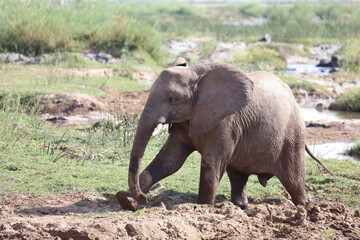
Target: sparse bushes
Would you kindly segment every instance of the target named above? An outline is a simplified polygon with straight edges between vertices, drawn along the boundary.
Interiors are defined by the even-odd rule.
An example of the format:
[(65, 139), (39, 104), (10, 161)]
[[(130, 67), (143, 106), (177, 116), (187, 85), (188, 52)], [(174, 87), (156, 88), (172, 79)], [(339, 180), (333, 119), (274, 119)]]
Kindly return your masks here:
[(155, 60), (160, 60), (162, 55), (161, 52), (161, 48), (162, 42), (158, 34), (154, 29), (149, 27), (145, 22), (137, 20), (134, 18), (130, 18), (124, 15), (114, 18), (108, 26), (104, 29), (102, 33), (91, 40), (91, 45), (106, 52), (111, 52), (115, 56), (120, 56), (123, 51), (131, 50), (130, 51), (141, 49), (149, 53)]
[(16, 52), (28, 55), (39, 55), (45, 53), (63, 51), (82, 51), (88, 48), (93, 48), (98, 51), (106, 51), (116, 56), (120, 56), (124, 48), (131, 50), (139, 49), (147, 52), (156, 60), (160, 60), (161, 56), (161, 39), (155, 30), (146, 23), (125, 15), (122, 15), (117, 12), (108, 4), (95, 3), (97, 4), (75, 3), (70, 6), (63, 8), (52, 6), (41, 0), (17, 1), (4, 0), (0, 2), (0, 51), (9, 52)]
[(345, 151), (345, 154), (353, 157), (357, 159), (360, 159), (360, 141), (358, 141), (354, 146), (349, 149), (350, 150)]
[(330, 105), (330, 109), (335, 110), (354, 111), (360, 111), (360, 88), (355, 88), (348, 90), (341, 95), (335, 102)]
[(57, 9), (46, 6), (43, 2), (37, 1), (12, 1), (4, 0), (0, 2), (0, 51), (17, 52), (29, 55), (38, 55), (46, 52), (61, 51), (65, 51), (70, 49), (73, 42), (70, 30), (66, 26), (66, 19), (62, 12), (58, 11)]
[(38, 118), (38, 113), (36, 105), (34, 105), (33, 101), (28, 99), (29, 97), (24, 96), (15, 94), (3, 94), (0, 98), (0, 149), (3, 150), (8, 148), (13, 147), (19, 142), (28, 140), (36, 135), (42, 126), (44, 122)]

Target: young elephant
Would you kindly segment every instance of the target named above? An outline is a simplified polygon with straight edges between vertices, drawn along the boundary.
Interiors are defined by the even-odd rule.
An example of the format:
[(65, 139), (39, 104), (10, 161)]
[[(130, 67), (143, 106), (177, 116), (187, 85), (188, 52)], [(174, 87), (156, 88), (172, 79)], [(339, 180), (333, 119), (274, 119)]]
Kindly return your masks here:
[[(248, 202), (246, 194), (246, 183), (250, 174), (257, 174), (261, 184), (265, 186), (268, 179), (274, 176), (278, 177), (291, 196), (295, 205), (300, 204), (304, 205), (307, 201), (305, 189), (305, 148), (309, 152), (305, 144), (305, 125), (298, 106), (289, 87), (273, 74), (268, 72), (254, 72), (246, 74), (236, 67), (225, 63), (207, 63), (188, 68), (180, 61), (181, 65), (164, 70), (159, 76), (151, 89), (146, 105), (140, 118), (131, 154), (128, 181), (131, 192), (140, 202), (147, 202), (146, 194), (154, 183), (178, 171), (189, 155), (196, 150), (202, 154), (199, 191), (197, 202), (203, 204), (214, 204), (217, 186), (226, 170), (231, 183), (231, 202), (244, 208)], [(155, 158), (139, 176), (139, 169), (145, 148), (154, 129), (159, 123), (170, 124), (170, 134), (165, 144)]]

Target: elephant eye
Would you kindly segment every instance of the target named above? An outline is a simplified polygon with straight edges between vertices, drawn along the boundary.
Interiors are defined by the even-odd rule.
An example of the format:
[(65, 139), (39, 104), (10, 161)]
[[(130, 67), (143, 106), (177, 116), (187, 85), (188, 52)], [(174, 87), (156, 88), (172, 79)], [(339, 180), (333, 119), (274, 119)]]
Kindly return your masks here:
[(178, 99), (174, 96), (170, 96), (168, 100), (170, 104), (174, 104)]

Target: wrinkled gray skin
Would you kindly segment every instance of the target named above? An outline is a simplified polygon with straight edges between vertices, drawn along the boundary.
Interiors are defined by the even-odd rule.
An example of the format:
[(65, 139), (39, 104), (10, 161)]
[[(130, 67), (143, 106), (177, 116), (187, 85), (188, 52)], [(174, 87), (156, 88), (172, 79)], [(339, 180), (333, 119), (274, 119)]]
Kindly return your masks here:
[[(196, 150), (202, 154), (199, 191), (197, 202), (201, 204), (214, 204), (217, 186), (226, 170), (231, 183), (231, 201), (244, 209), (248, 201), (246, 195), (246, 182), (250, 174), (257, 174), (261, 185), (266, 186), (267, 180), (273, 176), (278, 177), (291, 196), (295, 205), (300, 204), (304, 205), (307, 201), (305, 190), (305, 163), (304, 159), (305, 141), (305, 125), (298, 106), (289, 87), (273, 74), (268, 72), (254, 72), (246, 74), (234, 66), (224, 63), (206, 63), (189, 68), (183, 64), (164, 70), (159, 76), (151, 89), (150, 94), (143, 112), (141, 116), (131, 154), (128, 181), (131, 192), (140, 202), (147, 202), (146, 195), (152, 185), (179, 170), (189, 155)], [(170, 134), (165, 144), (155, 158), (139, 176), (139, 169), (145, 148), (154, 129), (160, 123), (167, 123), (172, 124)]]

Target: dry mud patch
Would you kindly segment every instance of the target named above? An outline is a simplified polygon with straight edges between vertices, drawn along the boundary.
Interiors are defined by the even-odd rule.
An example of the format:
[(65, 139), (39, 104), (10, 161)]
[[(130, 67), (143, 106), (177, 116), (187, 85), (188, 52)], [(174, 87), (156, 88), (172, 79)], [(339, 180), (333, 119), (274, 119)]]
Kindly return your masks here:
[(215, 207), (193, 204), (180, 194), (170, 194), (165, 190), (159, 197), (145, 208), (134, 213), (123, 210), (117, 202), (113, 195), (99, 196), (88, 192), (63, 194), (58, 196), (44, 196), (17, 194), (8, 194), (1, 196), (0, 213), (0, 239), (120, 239), (271, 239), (275, 238), (292, 239), (360, 239), (360, 218), (359, 211), (352, 210), (339, 203), (316, 205), (311, 205), (308, 210), (298, 209), (287, 202), (257, 202), (249, 204), (248, 208), (244, 211), (223, 198), (218, 198), (218, 202)]

